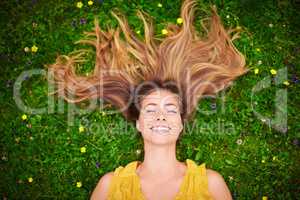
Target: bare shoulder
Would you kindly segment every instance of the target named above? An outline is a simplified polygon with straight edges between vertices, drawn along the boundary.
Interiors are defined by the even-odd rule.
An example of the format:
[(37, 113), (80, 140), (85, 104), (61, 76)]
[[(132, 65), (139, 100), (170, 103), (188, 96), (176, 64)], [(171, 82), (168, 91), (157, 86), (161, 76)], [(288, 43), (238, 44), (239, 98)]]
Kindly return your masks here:
[(109, 172), (105, 174), (100, 178), (100, 179), (97, 184), (90, 198), (90, 200), (105, 200), (107, 197), (109, 187), (111, 180), (113, 176), (113, 172)]
[(217, 172), (217, 171), (210, 169), (206, 169), (206, 173), (208, 178), (208, 188), (210, 193), (215, 200), (220, 200), (218, 199), (227, 200), (232, 200), (232, 197), (229, 189), (222, 175)]

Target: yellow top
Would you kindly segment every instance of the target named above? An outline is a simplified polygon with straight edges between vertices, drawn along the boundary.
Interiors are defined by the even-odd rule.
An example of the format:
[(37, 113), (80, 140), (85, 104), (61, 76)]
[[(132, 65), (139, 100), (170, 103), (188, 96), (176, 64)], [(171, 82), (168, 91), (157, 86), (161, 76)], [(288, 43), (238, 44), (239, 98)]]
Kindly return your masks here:
[[(146, 200), (146, 199), (142, 192), (139, 177), (136, 172), (136, 169), (139, 161), (132, 161), (124, 167), (120, 166), (115, 169), (113, 178), (109, 187), (108, 196), (107, 200)], [(213, 200), (208, 190), (208, 182), (207, 180), (205, 162), (198, 166), (193, 160), (186, 159), (187, 170), (182, 183), (181, 184), (179, 193), (176, 196), (174, 200)]]

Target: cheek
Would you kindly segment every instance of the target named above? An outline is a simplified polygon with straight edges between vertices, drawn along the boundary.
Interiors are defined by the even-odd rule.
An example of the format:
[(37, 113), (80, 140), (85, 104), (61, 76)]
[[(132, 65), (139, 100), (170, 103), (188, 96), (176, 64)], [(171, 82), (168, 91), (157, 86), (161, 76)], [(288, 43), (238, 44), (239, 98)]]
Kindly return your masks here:
[(180, 132), (182, 128), (183, 127), (181, 117), (179, 116), (177, 116), (169, 119), (171, 120), (169, 121), (171, 126), (173, 130), (174, 131), (178, 132), (178, 131)]
[(139, 127), (142, 132), (143, 132), (149, 128), (150, 128), (150, 126), (153, 122), (153, 118), (145, 116), (141, 116), (139, 120)]
[(180, 132), (181, 132), (183, 126), (182, 125), (181, 119), (174, 121), (174, 123), (172, 123), (172, 127), (173, 131)]

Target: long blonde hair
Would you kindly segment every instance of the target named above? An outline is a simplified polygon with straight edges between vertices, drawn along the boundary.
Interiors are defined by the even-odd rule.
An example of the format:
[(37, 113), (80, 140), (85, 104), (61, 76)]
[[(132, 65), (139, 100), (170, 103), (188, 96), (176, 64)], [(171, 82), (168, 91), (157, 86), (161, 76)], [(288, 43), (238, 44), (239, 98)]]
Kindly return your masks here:
[[(183, 104), (182, 117), (185, 121), (191, 118), (200, 99), (205, 95), (214, 95), (219, 91), (227, 87), (238, 77), (246, 73), (249, 69), (245, 67), (245, 58), (235, 47), (232, 41), (240, 36), (238, 29), (225, 30), (219, 17), (215, 6), (211, 6), (212, 14), (210, 18), (209, 28), (202, 23), (203, 29), (207, 32), (207, 37), (200, 37), (193, 27), (195, 0), (185, 0), (182, 5), (181, 10), (182, 26), (170, 23), (167, 28), (168, 32), (167, 36), (161, 41), (153, 36), (152, 20), (140, 11), (136, 13), (143, 22), (144, 26), (144, 37), (143, 41), (131, 30), (124, 16), (111, 11), (111, 13), (119, 23), (119, 27), (105, 31), (100, 29), (97, 18), (94, 19), (95, 29), (91, 32), (85, 32), (86, 38), (82, 39), (77, 42), (94, 46), (96, 51), (95, 67), (91, 75), (85, 76), (76, 74), (75, 66), (83, 61), (88, 49), (82, 49), (72, 52), (68, 56), (62, 55), (58, 56), (54, 64), (47, 65), (53, 74), (57, 88), (55, 92), (62, 96), (67, 102), (76, 103), (88, 99), (100, 98), (121, 110), (125, 118), (130, 121), (136, 120), (139, 114), (133, 101), (139, 93), (135, 93), (135, 89), (146, 82), (153, 82), (161, 86), (169, 82), (175, 83), (177, 89), (181, 95)], [(70, 99), (67, 94), (72, 92), (75, 98)], [(120, 28), (124, 37), (120, 38)], [(235, 32), (234, 36), (230, 35)]]

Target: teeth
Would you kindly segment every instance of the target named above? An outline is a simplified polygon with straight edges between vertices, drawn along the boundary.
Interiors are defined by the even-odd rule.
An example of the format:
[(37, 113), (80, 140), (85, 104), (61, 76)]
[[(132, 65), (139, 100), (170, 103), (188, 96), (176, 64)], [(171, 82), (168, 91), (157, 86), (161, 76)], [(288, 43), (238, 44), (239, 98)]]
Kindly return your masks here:
[(164, 131), (169, 131), (170, 128), (165, 126), (159, 126), (155, 127), (150, 128), (154, 131), (161, 131), (166, 132)]

